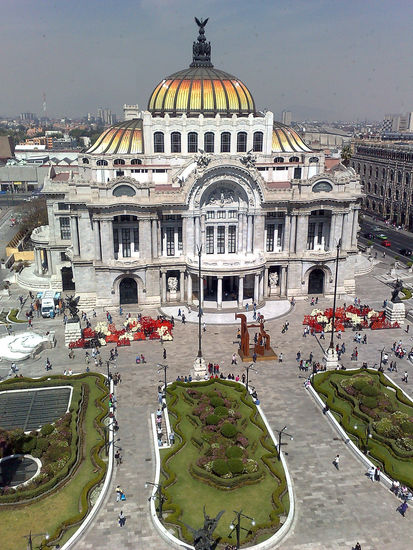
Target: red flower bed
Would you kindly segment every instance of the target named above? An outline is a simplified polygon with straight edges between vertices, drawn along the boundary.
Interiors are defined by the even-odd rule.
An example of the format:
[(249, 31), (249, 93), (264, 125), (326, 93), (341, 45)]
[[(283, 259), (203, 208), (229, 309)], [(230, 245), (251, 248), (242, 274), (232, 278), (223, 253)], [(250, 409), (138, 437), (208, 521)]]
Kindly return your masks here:
[(149, 335), (149, 339), (151, 340), (155, 339), (159, 339), (160, 337), (159, 333), (155, 332), (153, 332)]
[(95, 338), (96, 336), (96, 332), (90, 328), (85, 328), (83, 331), (83, 337), (84, 339)]
[(145, 340), (146, 338), (144, 332), (138, 332), (138, 331), (134, 333), (134, 338), (133, 336), (134, 341), (141, 340)]
[(72, 342), (69, 343), (69, 347), (70, 349), (77, 348), (83, 348), (85, 345), (85, 339), (81, 338), (76, 341)]
[(130, 340), (127, 338), (120, 338), (118, 342), (118, 347), (125, 346), (130, 346)]
[(106, 342), (109, 343), (117, 343), (119, 339), (117, 335), (111, 334), (105, 337)]

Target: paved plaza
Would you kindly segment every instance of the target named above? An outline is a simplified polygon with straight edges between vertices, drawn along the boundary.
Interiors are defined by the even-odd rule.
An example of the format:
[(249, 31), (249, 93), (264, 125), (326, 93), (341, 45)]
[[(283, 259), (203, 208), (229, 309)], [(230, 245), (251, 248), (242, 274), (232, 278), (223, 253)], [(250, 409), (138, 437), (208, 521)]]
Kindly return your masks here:
[[(364, 550), (405, 550), (413, 538), (413, 505), (404, 519), (396, 510), (399, 504), (395, 496), (379, 484), (371, 482), (365, 475), (365, 469), (338, 437), (304, 387), (305, 373), (300, 372), (295, 357), (299, 349), (305, 359), (313, 351), (315, 361), (322, 359), (322, 349), (316, 337), (303, 338), (302, 317), (313, 309), (308, 301), (302, 301), (281, 318), (265, 323), (275, 352), (284, 356), (284, 362), (261, 362), (256, 365), (258, 373), (250, 372), (250, 384), (256, 388), (264, 411), (274, 431), (286, 426), (295, 439), (283, 447), (294, 487), (297, 507), (293, 527), (289, 535), (279, 546), (282, 550), (325, 550), (350, 549), (358, 540)], [(157, 386), (163, 375), (157, 373), (157, 362), (163, 362), (163, 346), (157, 341), (143, 341), (119, 350), (116, 370), (122, 374), (122, 384), (117, 386), (117, 416), (120, 428), (118, 434), (123, 455), (123, 464), (116, 468), (109, 492), (95, 520), (80, 542), (76, 543), (76, 550), (108, 548), (154, 550), (166, 550), (172, 548), (160, 538), (150, 520), (148, 499), (150, 491), (144, 488), (145, 481), (153, 481), (155, 464), (150, 427), (150, 415), (157, 408)], [(196, 324), (181, 324), (178, 320), (174, 330), (174, 341), (165, 343), (168, 380), (175, 380), (178, 375), (188, 375), (198, 348)], [(236, 367), (230, 365), (232, 353), (236, 350), (236, 325), (207, 325), (203, 338), (203, 351), (206, 361), (219, 362), (222, 373), (242, 374), (243, 368), (240, 360)], [(359, 366), (364, 360), (370, 365), (380, 362), (380, 349), (390, 349), (393, 341), (401, 339), (408, 350), (413, 346), (413, 338), (402, 329), (367, 331), (368, 345), (359, 345)], [(53, 367), (52, 373), (60, 373), (69, 366), (76, 372), (85, 372), (84, 351), (77, 350), (71, 362), (63, 345), (63, 322), (58, 318), (54, 320), (34, 320), (34, 330), (55, 327), (59, 346), (49, 354)], [(375, 277), (388, 271), (388, 266), (380, 262), (373, 272), (357, 279), (357, 294), (363, 302), (381, 310), (383, 299), (390, 297), (390, 289)], [(46, 356), (45, 351), (38, 360), (19, 364), (21, 374), (35, 376), (45, 375), (44, 363)], [(413, 369), (407, 360), (397, 360), (398, 372), (390, 375), (399, 385), (405, 369), (409, 371), (410, 381), (404, 388), (412, 397)], [(115, 488), (119, 483), (128, 498), (121, 506), (127, 518), (125, 527), (120, 529), (116, 521), (121, 508), (115, 497)], [(350, 360), (354, 333), (349, 331), (342, 336), (348, 350), (341, 361), (350, 368), (357, 365)], [(135, 365), (135, 357), (139, 352), (145, 355), (147, 364)], [(341, 454), (340, 472), (333, 467), (332, 461), (336, 454)], [(7, 376), (9, 364), (0, 363), (0, 376)], [(318, 301), (320, 309), (331, 306), (331, 301), (324, 298)], [(352, 302), (350, 296), (338, 299), (338, 305)], [(281, 328), (285, 321), (289, 321), (289, 330), (282, 335)], [(157, 315), (156, 311), (144, 310), (144, 314)], [(113, 318), (118, 325), (120, 320), (116, 311)], [(102, 350), (102, 356), (105, 360), (109, 351)], [(104, 312), (98, 312), (98, 320), (104, 318)], [(328, 337), (320, 343), (328, 345)]]

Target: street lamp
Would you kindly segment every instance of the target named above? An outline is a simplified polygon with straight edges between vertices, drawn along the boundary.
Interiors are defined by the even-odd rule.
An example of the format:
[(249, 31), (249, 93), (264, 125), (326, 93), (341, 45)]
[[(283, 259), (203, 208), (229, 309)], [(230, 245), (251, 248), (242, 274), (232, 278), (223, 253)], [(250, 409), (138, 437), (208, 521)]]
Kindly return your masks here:
[(112, 378), (112, 375), (110, 371), (110, 360), (108, 360), (106, 361), (107, 371), (107, 384), (109, 388), (110, 386), (110, 382)]
[(287, 426), (285, 426), (280, 430), (276, 430), (278, 433), (278, 460), (280, 460), (281, 456), (282, 435), (283, 434), (289, 437), (292, 442), (293, 440), (293, 436), (284, 431), (287, 429)]
[(199, 363), (201, 363), (202, 355), (202, 345), (201, 316), (201, 285), (202, 281), (201, 276), (201, 265), (202, 245), (197, 245), (198, 257), (198, 351), (197, 358), (199, 359)]
[(255, 520), (252, 518), (242, 513), (242, 509), (241, 511), (234, 511), (235, 517), (230, 526), (231, 531), (229, 535), (228, 535), (230, 539), (234, 530), (236, 531), (236, 537), (237, 541), (236, 546), (237, 550), (240, 548), (240, 533), (241, 529), (247, 531), (248, 534), (250, 534), (251, 530), (241, 526), (241, 518), (244, 518), (250, 520), (252, 526), (255, 526)]
[(164, 372), (164, 391), (166, 397), (167, 380), (166, 373), (168, 366), (169, 365), (163, 364), (157, 364), (158, 368), (159, 367), (157, 372), (159, 373), (163, 368)]
[[(158, 499), (158, 509), (159, 519), (162, 519), (164, 498), (162, 494), (162, 484), (158, 484), (151, 482), (146, 482), (145, 484), (145, 488), (152, 486), (156, 488), (156, 495)], [(153, 495), (147, 499), (149, 501), (155, 497), (155, 495)]]
[(31, 530), (28, 535), (23, 535), (23, 537), (28, 539), (28, 541), (27, 550), (33, 550), (33, 544), (32, 539), (35, 538), (39, 537), (43, 537), (47, 540), (49, 539), (49, 535), (46, 531), (46, 533), (32, 534)]
[(251, 369), (257, 372), (255, 368), (253, 363), (249, 365), (244, 367), (246, 371), (247, 375), (246, 376), (246, 390), (248, 394), (249, 386), (249, 370)]
[[(368, 450), (368, 442), (371, 437), (372, 439), (372, 436), (370, 428), (370, 424), (367, 424), (366, 429), (366, 435), (364, 443), (362, 440), (362, 442), (364, 445), (364, 454), (367, 454)], [(354, 425), (354, 429), (356, 430), (358, 429), (358, 425)], [(361, 438), (360, 438), (361, 440), (363, 439)]]
[(336, 267), (335, 275), (334, 296), (333, 303), (332, 326), (332, 330), (331, 335), (330, 346), (329, 344), (330, 349), (334, 350), (334, 334), (335, 322), (336, 300), (337, 290), (338, 276), (339, 254), (341, 246), (341, 240), (340, 238), (337, 244)]

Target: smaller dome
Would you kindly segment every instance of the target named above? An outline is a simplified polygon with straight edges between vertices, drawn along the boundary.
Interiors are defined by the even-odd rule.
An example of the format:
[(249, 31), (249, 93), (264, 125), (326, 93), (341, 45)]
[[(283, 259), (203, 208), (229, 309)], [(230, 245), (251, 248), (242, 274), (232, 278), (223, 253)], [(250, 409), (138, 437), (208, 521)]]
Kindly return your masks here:
[(132, 119), (112, 126), (103, 132), (92, 146), (88, 149), (87, 153), (100, 154), (140, 154), (144, 152), (143, 145), (142, 119)]
[(296, 131), (289, 127), (279, 122), (275, 122), (273, 126), (272, 147), (272, 152), (281, 153), (306, 152), (310, 152), (313, 150), (308, 147)]

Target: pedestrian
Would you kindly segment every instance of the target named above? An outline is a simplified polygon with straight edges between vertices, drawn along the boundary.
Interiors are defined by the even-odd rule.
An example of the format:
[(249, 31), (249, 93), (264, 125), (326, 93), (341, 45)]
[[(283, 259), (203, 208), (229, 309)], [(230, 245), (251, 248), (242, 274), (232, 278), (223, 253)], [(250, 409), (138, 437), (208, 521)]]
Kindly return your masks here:
[(245, 384), (246, 380), (246, 376), (244, 372), (242, 375), (242, 383)]
[(375, 468), (374, 466), (370, 466), (367, 472), (367, 475), (371, 481), (374, 481), (375, 473)]
[(354, 548), (354, 550), (362, 550), (361, 546), (359, 542), (357, 542)]
[(237, 365), (237, 360), (236, 355), (237, 354), (233, 353), (231, 363), (231, 365)]
[(119, 450), (116, 450), (115, 454), (114, 456), (116, 461), (116, 465), (119, 466), (120, 462), (119, 463), (120, 454)]
[(301, 358), (301, 352), (299, 351), (297, 352), (296, 361), (299, 362)]
[(73, 349), (71, 349), (68, 355), (70, 359), (74, 359), (75, 355)]
[(183, 313), (182, 312), (181, 320), (182, 324), (185, 324), (186, 320), (185, 314)]
[(167, 356), (167, 353), (165, 347), (163, 350), (163, 360), (166, 360)]
[(407, 325), (406, 328), (406, 333), (409, 333), (409, 325)]
[(206, 324), (207, 323), (203, 322), (203, 331), (205, 334), (206, 330)]
[(340, 458), (339, 454), (337, 454), (333, 461), (333, 465), (335, 466), (337, 470), (339, 470), (339, 466)]
[(121, 509), (119, 516), (118, 517), (118, 522), (120, 527), (122, 527), (124, 526), (126, 522), (126, 518)]
[(407, 501), (405, 501), (399, 506), (399, 510), (402, 516), (405, 517), (405, 514), (408, 508), (408, 506)]
[(119, 315), (122, 316), (123, 314), (123, 310), (122, 306), (119, 306)]
[(375, 468), (374, 476), (374, 480), (378, 482), (380, 482), (380, 475), (381, 471), (380, 473), (380, 468), (375, 467), (377, 468)]
[(283, 361), (283, 355), (282, 351), (279, 355), (279, 362), (282, 363)]
[(407, 383), (408, 381), (408, 373), (406, 370), (402, 379), (403, 382)]
[(253, 362), (255, 363), (257, 359), (257, 355), (255, 351), (254, 351), (253, 355), (252, 359), (253, 357)]
[(181, 310), (179, 307), (177, 316), (180, 317), (181, 317)]
[(123, 494), (123, 492), (118, 484), (116, 488), (116, 500), (118, 503), (121, 499)]
[(170, 445), (173, 445), (175, 441), (175, 435), (173, 431), (171, 431), (169, 435), (169, 439)]
[(310, 364), (312, 362), (313, 358), (313, 354), (314, 353), (310, 352), (309, 358)]
[(324, 330), (322, 330), (320, 336), (320, 340), (323, 339), (323, 340), (325, 339), (325, 335)]

